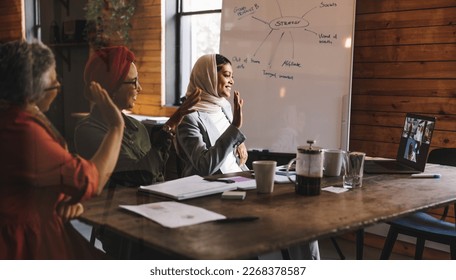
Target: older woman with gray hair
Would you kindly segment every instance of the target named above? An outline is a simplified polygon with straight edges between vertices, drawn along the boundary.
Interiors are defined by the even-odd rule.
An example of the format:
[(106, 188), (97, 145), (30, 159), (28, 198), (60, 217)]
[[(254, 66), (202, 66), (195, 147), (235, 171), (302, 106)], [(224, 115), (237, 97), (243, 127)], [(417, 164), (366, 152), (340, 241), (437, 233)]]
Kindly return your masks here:
[(54, 56), (49, 48), (40, 43), (28, 43), (24, 41), (13, 41), (0, 45), (0, 140), (1, 144), (0, 149), (0, 208), (0, 259), (85, 259), (104, 258), (104, 254), (93, 247), (64, 220), (82, 213), (82, 209), (78, 202), (100, 194), (104, 187), (115, 165), (120, 147), (124, 124), (119, 111), (104, 90), (96, 83), (92, 84), (90, 97), (101, 109), (105, 118), (109, 123), (109, 130), (95, 155), (89, 161), (69, 153), (64, 140), (42, 112), (47, 110), (59, 91), (60, 85), (57, 79)]

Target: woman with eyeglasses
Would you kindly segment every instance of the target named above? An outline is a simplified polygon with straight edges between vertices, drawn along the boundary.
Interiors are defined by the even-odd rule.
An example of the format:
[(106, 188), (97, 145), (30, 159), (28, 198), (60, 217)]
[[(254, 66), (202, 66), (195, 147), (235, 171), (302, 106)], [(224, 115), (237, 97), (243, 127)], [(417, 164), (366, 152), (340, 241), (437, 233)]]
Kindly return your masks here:
[[(111, 183), (119, 185), (130, 186), (148, 185), (158, 182), (164, 181), (165, 167), (176, 128), (186, 114), (194, 111), (190, 109), (199, 99), (199, 92), (195, 91), (177, 110), (164, 125), (162, 129), (152, 142), (145, 126), (139, 121), (123, 113), (122, 116), (125, 122), (125, 129), (118, 161), (114, 172), (111, 177)], [(84, 79), (87, 85), (94, 81), (98, 82), (110, 95), (113, 101), (120, 110), (129, 110), (134, 107), (137, 97), (142, 89), (138, 77), (138, 72), (135, 62), (135, 56), (129, 49), (123, 46), (115, 46), (98, 49), (91, 55), (86, 64), (84, 74)], [(95, 148), (102, 140), (106, 131), (106, 125), (97, 107), (93, 106), (89, 116), (81, 120), (75, 128), (75, 146), (78, 153), (87, 158), (91, 157), (95, 152)]]
[[(173, 140), (176, 128), (186, 114), (193, 112), (191, 107), (199, 101), (199, 92), (195, 91), (177, 110), (169, 119), (152, 140), (145, 126), (139, 121), (123, 113), (122, 114), (125, 123), (125, 127), (118, 160), (114, 171), (110, 178), (110, 185), (135, 186), (152, 184), (158, 182), (164, 181), (165, 167)], [(119, 110), (128, 110), (133, 108), (138, 95), (142, 89), (138, 79), (138, 72), (135, 62), (135, 56), (129, 49), (123, 46), (114, 46), (96, 50), (89, 58), (85, 66), (84, 79), (87, 85), (94, 81), (98, 82), (109, 94)], [(83, 157), (90, 158), (95, 152), (94, 148), (101, 142), (106, 132), (106, 121), (99, 112), (99, 108), (95, 105), (88, 116), (77, 123), (75, 130), (75, 148)], [(125, 258), (120, 245), (124, 242), (123, 238), (108, 229), (104, 229), (98, 238), (102, 241), (103, 249), (113, 258)], [(159, 253), (146, 249), (141, 244), (131, 243), (129, 258), (139, 259), (146, 258), (150, 259), (161, 257)]]
[(100, 108), (100, 112), (107, 120), (107, 131), (102, 142), (97, 148), (97, 152), (89, 161), (68, 152), (65, 141), (42, 112), (47, 110), (58, 93), (60, 85), (56, 78), (55, 60), (51, 50), (41, 43), (28, 43), (24, 41), (14, 41), (0, 45), (0, 218), (0, 259), (86, 259), (105, 258), (104, 253), (91, 246), (66, 220), (81, 214), (83, 210), (80, 201), (100, 194), (104, 187), (115, 165), (120, 147), (124, 124), (120, 113), (107, 94), (96, 84), (92, 84), (88, 97)]

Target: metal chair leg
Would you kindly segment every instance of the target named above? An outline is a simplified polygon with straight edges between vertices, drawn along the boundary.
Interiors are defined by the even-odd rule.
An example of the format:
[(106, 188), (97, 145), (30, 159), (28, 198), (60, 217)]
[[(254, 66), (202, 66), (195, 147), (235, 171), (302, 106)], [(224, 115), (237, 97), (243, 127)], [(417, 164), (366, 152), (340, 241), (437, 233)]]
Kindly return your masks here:
[(340, 259), (343, 260), (345, 260), (345, 256), (339, 246), (336, 239), (333, 237), (330, 238), (330, 239), (338, 254)]
[(451, 242), (450, 245), (450, 252), (451, 260), (456, 260), (456, 240), (455, 242)]
[(386, 238), (384, 246), (382, 250), (380, 258), (381, 260), (385, 260), (389, 259), (390, 256), (395, 242), (397, 238), (398, 234), (395, 230), (392, 230), (391, 227)]
[(358, 260), (362, 260), (363, 258), (364, 240), (364, 229), (358, 229), (356, 233), (356, 259)]
[(291, 259), (288, 249), (282, 249), (281, 252), (283, 260), (289, 260)]
[(424, 251), (425, 239), (419, 238), (417, 238), (415, 253), (415, 260), (421, 260)]

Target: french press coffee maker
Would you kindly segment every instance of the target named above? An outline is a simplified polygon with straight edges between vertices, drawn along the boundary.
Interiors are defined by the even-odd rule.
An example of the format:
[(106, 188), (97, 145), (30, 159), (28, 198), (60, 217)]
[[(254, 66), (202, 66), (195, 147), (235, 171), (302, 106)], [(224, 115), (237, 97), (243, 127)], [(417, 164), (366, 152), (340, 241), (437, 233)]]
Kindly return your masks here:
[[(320, 195), (321, 181), (323, 174), (323, 149), (312, 145), (317, 141), (313, 140), (307, 140), (308, 146), (297, 146), (297, 156), (288, 163), (287, 170), (287, 176), (291, 182), (295, 183), (295, 191), (297, 194), (309, 196)], [(294, 162), (296, 162), (296, 180), (290, 179), (289, 171)]]

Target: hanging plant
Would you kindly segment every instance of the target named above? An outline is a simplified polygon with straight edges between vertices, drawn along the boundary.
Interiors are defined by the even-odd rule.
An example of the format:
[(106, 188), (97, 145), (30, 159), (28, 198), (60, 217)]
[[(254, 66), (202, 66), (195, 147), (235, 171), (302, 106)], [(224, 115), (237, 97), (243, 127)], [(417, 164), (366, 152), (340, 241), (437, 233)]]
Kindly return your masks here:
[(136, 0), (89, 0), (85, 8), (86, 12), (87, 25), (89, 41), (96, 48), (103, 47), (109, 45), (111, 41), (119, 41), (128, 46), (131, 40), (129, 34), (131, 27), (131, 19), (135, 12)]

